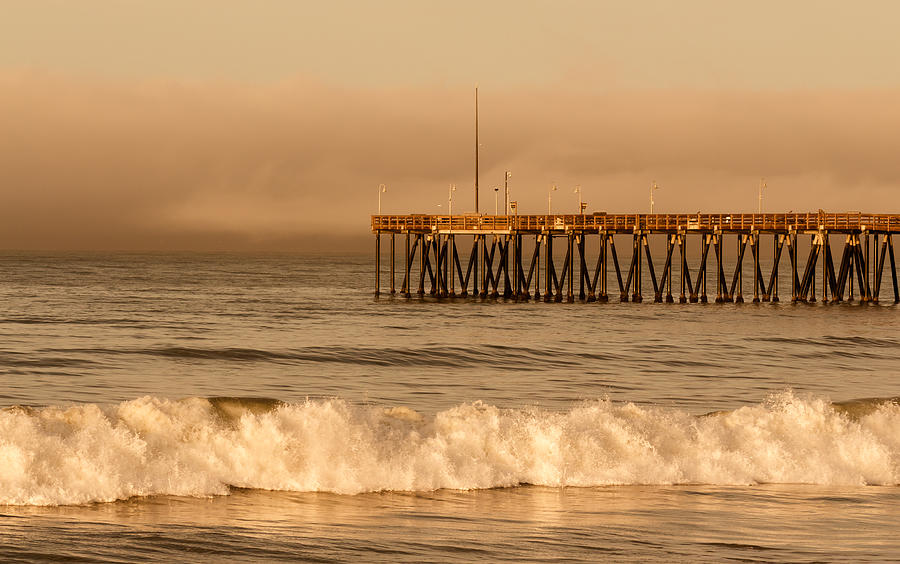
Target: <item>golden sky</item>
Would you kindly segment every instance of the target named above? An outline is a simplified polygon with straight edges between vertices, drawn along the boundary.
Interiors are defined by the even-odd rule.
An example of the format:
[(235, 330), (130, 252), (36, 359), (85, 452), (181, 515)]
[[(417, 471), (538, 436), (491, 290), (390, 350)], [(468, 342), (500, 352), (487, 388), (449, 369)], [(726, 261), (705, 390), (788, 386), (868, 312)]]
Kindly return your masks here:
[[(523, 213), (546, 213), (548, 187), (555, 182), (554, 211), (575, 211), (577, 199), (571, 188), (581, 184), (590, 210), (645, 212), (649, 183), (657, 181), (656, 212), (754, 211), (760, 177), (767, 177), (766, 210), (811, 210), (900, 212), (900, 40), (895, 30), (900, 8), (897, 2), (429, 2), (47, 1), (0, 2), (0, 247), (18, 249), (307, 249), (322, 244), (345, 248), (367, 245), (368, 215), (375, 212), (378, 183), (385, 183), (384, 212), (446, 212), (448, 184), (457, 184), (454, 211), (471, 211), (473, 175), (473, 86), (481, 87), (481, 211), (493, 211), (493, 188), (511, 170), (511, 190)], [(331, 228), (339, 237), (326, 243), (311, 233)]]

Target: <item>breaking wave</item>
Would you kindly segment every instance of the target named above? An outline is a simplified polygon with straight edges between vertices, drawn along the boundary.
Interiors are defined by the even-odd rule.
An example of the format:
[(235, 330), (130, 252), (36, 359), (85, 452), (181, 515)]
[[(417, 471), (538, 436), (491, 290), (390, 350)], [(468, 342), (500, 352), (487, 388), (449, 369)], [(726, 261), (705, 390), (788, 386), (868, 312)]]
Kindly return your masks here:
[(539, 409), (504, 409), (480, 403), (463, 404), (427, 417), (405, 407), (389, 408), (352, 404), (339, 399), (286, 403), (268, 399), (196, 398), (178, 401), (147, 397), (108, 406), (91, 404), (40, 408), (17, 407), (0, 410), (0, 504), (29, 505), (83, 504), (162, 494), (196, 496), (227, 494), (230, 487), (351, 494), (376, 491), (419, 491), (507, 487), (525, 484), (553, 486), (798, 483), (838, 485), (894, 485), (900, 483), (900, 406), (892, 399), (857, 400), (838, 404), (783, 392), (758, 405), (697, 417), (680, 410), (598, 401), (582, 403), (563, 413)]

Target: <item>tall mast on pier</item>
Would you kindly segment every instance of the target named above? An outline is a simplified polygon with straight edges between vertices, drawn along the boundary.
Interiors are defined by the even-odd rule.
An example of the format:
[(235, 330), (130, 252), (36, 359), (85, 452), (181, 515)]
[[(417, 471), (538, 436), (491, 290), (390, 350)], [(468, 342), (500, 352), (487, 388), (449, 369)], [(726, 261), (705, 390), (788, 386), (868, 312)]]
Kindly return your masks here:
[(475, 207), (475, 213), (479, 213), (479, 139), (478, 116), (478, 88), (476, 84), (475, 91), (475, 185), (474, 183), (475, 191), (474, 197)]

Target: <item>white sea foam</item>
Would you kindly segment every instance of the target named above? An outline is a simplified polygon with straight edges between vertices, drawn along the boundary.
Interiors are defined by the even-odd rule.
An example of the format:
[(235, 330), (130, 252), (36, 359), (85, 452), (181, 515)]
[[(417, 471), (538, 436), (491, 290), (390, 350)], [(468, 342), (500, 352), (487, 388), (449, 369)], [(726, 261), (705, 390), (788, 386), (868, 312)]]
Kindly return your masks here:
[(406, 408), (385, 409), (330, 400), (291, 404), (271, 403), (271, 409), (261, 409), (258, 401), (246, 410), (204, 399), (174, 401), (146, 397), (112, 406), (82, 406), (0, 410), (0, 504), (44, 505), (77, 504), (159, 494), (202, 496), (228, 493), (229, 486), (292, 491), (322, 491), (350, 494), (381, 490), (424, 491), (442, 488), (472, 489), (532, 484), (550, 486), (594, 486), (620, 484), (720, 484), (799, 483), (842, 485), (897, 484), (900, 479), (900, 406), (887, 402), (854, 419), (822, 399), (800, 398), (787, 392), (758, 405), (708, 417), (695, 417), (682, 411), (600, 401), (582, 404), (564, 413), (533, 409), (503, 409), (479, 403), (466, 404), (426, 417)]

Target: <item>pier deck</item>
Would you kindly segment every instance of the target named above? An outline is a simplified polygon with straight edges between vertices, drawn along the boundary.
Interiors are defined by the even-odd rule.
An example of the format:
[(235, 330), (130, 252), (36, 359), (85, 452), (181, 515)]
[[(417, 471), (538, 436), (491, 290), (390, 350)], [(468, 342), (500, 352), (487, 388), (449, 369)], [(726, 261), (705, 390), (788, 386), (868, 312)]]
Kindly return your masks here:
[[(374, 215), (370, 225), (376, 237), (375, 296), (381, 295), (381, 238), (386, 234), (390, 239), (390, 293), (395, 294), (395, 235), (405, 235), (400, 294), (405, 297), (426, 295), (425, 282), (430, 282), (429, 296), (502, 298), (519, 300), (575, 301), (574, 280), (578, 279), (578, 300), (608, 302), (608, 279), (614, 270), (620, 301), (643, 302), (645, 278), (652, 284), (654, 302), (674, 302), (672, 279), (677, 269), (680, 289), (678, 302), (707, 302), (708, 266), (713, 266), (716, 289), (715, 302), (743, 302), (744, 261), (749, 247), (753, 302), (778, 301), (779, 266), (785, 249), (790, 266), (791, 301), (815, 302), (817, 279), (825, 302), (854, 301), (854, 282), (858, 283), (859, 301), (878, 303), (886, 264), (890, 264), (894, 303), (900, 302), (892, 236), (900, 233), (900, 214), (828, 213), (821, 211), (808, 213), (759, 214), (610, 214), (604, 213), (561, 215)], [(650, 242), (652, 235), (665, 241), (666, 255), (659, 277), (652, 256)], [(771, 235), (771, 271), (764, 278), (760, 263), (762, 234)], [(614, 236), (631, 235), (630, 263), (620, 265)], [(732, 276), (726, 277), (726, 235), (736, 242)], [(688, 237), (699, 239), (699, 258), (690, 266), (687, 256)], [(585, 243), (589, 239), (598, 239), (596, 266), (591, 270)], [(798, 242), (799, 235), (810, 235), (809, 255), (802, 265)], [(565, 243), (565, 257), (559, 271), (553, 245), (558, 238)], [(844, 244), (839, 264), (834, 259), (831, 240), (841, 236)], [(461, 260), (457, 237), (472, 243), (467, 260)], [(413, 268), (418, 250), (418, 288), (413, 292)]]

